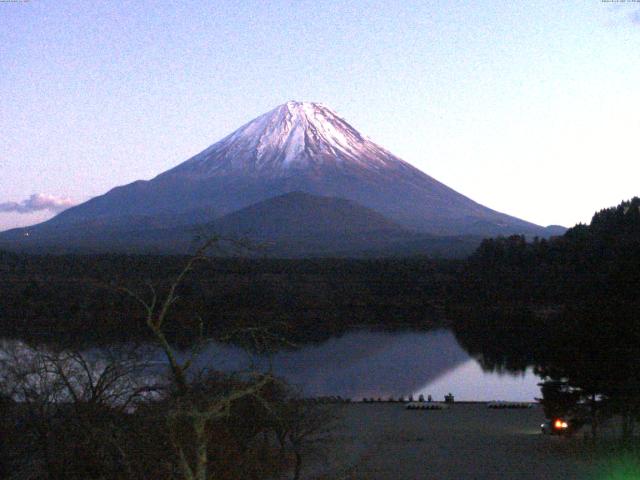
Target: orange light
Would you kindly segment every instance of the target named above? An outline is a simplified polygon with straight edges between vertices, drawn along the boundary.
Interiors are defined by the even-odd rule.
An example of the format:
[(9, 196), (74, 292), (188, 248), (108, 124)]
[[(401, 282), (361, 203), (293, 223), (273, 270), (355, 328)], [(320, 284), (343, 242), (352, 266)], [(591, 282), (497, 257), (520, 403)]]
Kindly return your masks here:
[(554, 423), (554, 428), (559, 429), (564, 429), (568, 428), (568, 426), (567, 422), (565, 422), (559, 419), (556, 419)]

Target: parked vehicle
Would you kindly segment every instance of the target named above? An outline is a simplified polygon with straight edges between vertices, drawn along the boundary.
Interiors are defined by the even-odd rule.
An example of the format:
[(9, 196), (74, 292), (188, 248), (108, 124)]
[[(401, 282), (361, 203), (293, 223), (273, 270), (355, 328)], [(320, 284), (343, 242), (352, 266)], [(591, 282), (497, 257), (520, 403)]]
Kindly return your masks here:
[(541, 432), (544, 434), (569, 436), (576, 432), (584, 423), (574, 419), (553, 418), (553, 419), (547, 420), (541, 424)]

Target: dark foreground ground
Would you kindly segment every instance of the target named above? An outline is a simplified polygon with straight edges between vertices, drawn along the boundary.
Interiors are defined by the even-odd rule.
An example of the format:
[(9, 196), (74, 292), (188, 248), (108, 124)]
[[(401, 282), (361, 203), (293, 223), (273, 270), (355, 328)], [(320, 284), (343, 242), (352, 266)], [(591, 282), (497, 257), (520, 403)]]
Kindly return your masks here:
[(377, 479), (432, 479), (445, 480), (474, 479), (478, 480), (525, 479), (639, 479), (640, 472), (624, 465), (612, 455), (603, 455), (601, 447), (597, 455), (582, 431), (570, 438), (542, 435), (539, 427), (545, 417), (540, 407), (520, 410), (492, 410), (481, 404), (456, 404), (451, 409), (442, 411), (426, 411), (406, 410), (402, 404), (352, 404), (341, 408), (342, 420), (321, 455), (307, 462), (303, 478), (356, 480)]

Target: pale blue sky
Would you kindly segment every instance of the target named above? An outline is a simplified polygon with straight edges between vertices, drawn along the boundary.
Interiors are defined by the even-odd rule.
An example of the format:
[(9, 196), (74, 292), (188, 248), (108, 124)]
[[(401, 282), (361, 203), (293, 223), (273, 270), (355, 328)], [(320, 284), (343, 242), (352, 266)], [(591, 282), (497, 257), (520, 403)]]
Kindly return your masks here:
[[(183, 161), (256, 116), (288, 100), (319, 101), (329, 105), (364, 134), (437, 179), (489, 207), (544, 225), (555, 223), (567, 225), (589, 220), (594, 211), (639, 194), (640, 167), (637, 144), (640, 137), (640, 3), (592, 0), (492, 1), (252, 1), (33, 1), (0, 3), (0, 203), (21, 202), (36, 193), (81, 201), (137, 179), (147, 179)], [(53, 215), (48, 210), (33, 214), (0, 212), (0, 229), (34, 223)]]

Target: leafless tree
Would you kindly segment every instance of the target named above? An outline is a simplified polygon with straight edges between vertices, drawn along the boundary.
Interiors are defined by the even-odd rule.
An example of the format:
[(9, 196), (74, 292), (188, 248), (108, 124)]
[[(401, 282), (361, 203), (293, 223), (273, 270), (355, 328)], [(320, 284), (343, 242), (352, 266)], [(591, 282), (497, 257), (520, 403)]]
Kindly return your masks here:
[(318, 454), (322, 453), (323, 443), (329, 439), (336, 425), (339, 418), (337, 405), (324, 405), (302, 400), (293, 396), (284, 401), (279, 403), (277, 410), (274, 414), (274, 429), (280, 445), (282, 456), (289, 448), (293, 455), (293, 480), (301, 479), (302, 464), (304, 456), (313, 453)]
[[(204, 343), (201, 334), (188, 359), (181, 360), (176, 349), (172, 346), (166, 335), (166, 329), (172, 307), (179, 299), (177, 292), (179, 287), (198, 263), (207, 261), (210, 248), (219, 240), (214, 238), (205, 242), (189, 260), (169, 286), (167, 292), (161, 296), (153, 285), (148, 284), (150, 293), (147, 299), (129, 290), (125, 290), (144, 308), (146, 323), (155, 341), (162, 351), (169, 368), (170, 383), (173, 388), (172, 407), (167, 420), (172, 442), (177, 453), (181, 475), (186, 480), (209, 480), (209, 455), (212, 450), (208, 428), (215, 422), (229, 417), (232, 407), (236, 402), (250, 397), (261, 402), (265, 408), (271, 408), (267, 400), (263, 398), (262, 391), (266, 386), (277, 381), (271, 374), (254, 371), (245, 373), (242, 382), (236, 383), (234, 388), (218, 393), (198, 391), (197, 383), (190, 380), (191, 369)], [(181, 434), (181, 425), (187, 425), (190, 435)]]
[[(325, 431), (330, 418), (312, 405), (299, 401), (280, 379), (256, 367), (230, 374), (217, 371), (215, 363), (207, 369), (197, 370), (196, 361), (206, 344), (201, 321), (197, 339), (187, 354), (175, 347), (170, 333), (178, 320), (174, 307), (179, 300), (180, 287), (198, 264), (209, 260), (207, 253), (213, 239), (197, 251), (171, 281), (162, 288), (149, 284), (146, 294), (122, 288), (142, 306), (154, 345), (143, 347), (125, 344), (112, 345), (107, 348), (61, 348), (28, 345), (19, 341), (7, 342), (0, 346), (0, 395), (12, 401), (13, 431), (20, 440), (19, 460), (13, 463), (12, 478), (109, 478), (118, 479), (181, 478), (185, 480), (208, 480), (224, 473), (224, 478), (263, 479), (293, 465), (293, 477), (299, 480), (303, 456)], [(245, 327), (224, 338), (230, 341), (241, 333), (259, 353), (269, 352), (273, 343), (282, 340), (262, 326)], [(159, 349), (164, 360), (152, 362)], [(277, 455), (277, 441), (281, 445), (281, 456)]]
[(121, 469), (125, 469), (132, 463), (118, 436), (117, 421), (127, 415), (141, 402), (154, 398), (158, 393), (143, 356), (137, 347), (120, 346), (90, 351), (69, 348), (59, 349), (42, 346), (30, 346), (18, 341), (4, 341), (0, 350), (0, 387), (2, 395), (14, 401), (14, 447), (21, 448), (21, 452), (13, 452), (23, 460), (16, 463), (15, 478), (59, 478), (61, 468), (73, 468), (73, 462), (65, 462), (64, 446), (81, 445), (102, 453), (96, 456), (116, 458)]

